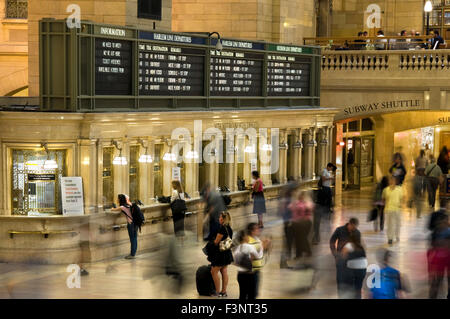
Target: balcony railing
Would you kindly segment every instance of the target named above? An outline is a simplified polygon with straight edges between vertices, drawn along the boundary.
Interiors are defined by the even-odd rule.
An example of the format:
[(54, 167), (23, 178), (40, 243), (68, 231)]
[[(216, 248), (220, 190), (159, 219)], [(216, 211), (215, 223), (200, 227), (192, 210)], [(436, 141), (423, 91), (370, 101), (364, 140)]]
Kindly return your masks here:
[(6, 3), (6, 18), (15, 19), (27, 19), (28, 17), (28, 0), (7, 0)]
[(450, 50), (446, 50), (394, 51), (336, 51), (324, 50), (322, 57), (322, 71), (342, 70), (367, 71), (404, 71), (425, 70), (444, 71), (448, 72), (450, 68)]
[[(336, 37), (330, 38), (326, 37), (308, 38), (304, 38), (304, 45), (316, 45), (320, 46), (324, 49), (331, 50), (388, 50), (415, 50), (429, 48), (430, 46), (430, 41), (434, 36), (386, 36), (384, 37)], [(440, 44), (438, 49), (443, 49), (447, 48), (447, 44)]]

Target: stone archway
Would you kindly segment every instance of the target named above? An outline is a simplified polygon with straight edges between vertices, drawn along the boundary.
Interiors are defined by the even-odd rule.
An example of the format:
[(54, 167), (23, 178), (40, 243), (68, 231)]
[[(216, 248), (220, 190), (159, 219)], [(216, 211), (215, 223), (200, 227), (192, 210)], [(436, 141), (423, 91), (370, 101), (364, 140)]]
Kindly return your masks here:
[(11, 96), (24, 89), (28, 86), (28, 69), (24, 68), (0, 78), (0, 96)]

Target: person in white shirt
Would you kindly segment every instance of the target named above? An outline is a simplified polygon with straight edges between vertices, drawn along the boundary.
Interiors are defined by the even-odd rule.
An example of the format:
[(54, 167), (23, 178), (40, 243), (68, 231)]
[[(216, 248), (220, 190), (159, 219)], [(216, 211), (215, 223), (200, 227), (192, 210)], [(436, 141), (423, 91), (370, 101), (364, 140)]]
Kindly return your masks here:
[(265, 240), (261, 242), (261, 245), (257, 245), (249, 244), (249, 236), (247, 231), (243, 230), (238, 235), (238, 239), (239, 245), (235, 248), (233, 252), (235, 264), (238, 268), (238, 274), (237, 278), (239, 285), (239, 299), (256, 299), (257, 291), (257, 282), (256, 273), (253, 269), (252, 264), (252, 260), (259, 260), (263, 258), (264, 252), (267, 248), (269, 244), (269, 241)]

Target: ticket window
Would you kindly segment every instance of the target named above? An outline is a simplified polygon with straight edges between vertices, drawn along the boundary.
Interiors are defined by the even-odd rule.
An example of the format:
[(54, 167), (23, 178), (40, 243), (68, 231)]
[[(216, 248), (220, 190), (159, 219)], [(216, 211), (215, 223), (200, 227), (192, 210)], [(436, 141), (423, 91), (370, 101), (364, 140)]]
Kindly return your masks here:
[[(61, 214), (61, 205), (60, 186), (61, 178), (66, 176), (66, 150), (49, 150), (48, 154), (42, 151), (26, 150), (12, 150), (12, 215), (19, 215), (48, 214)], [(49, 165), (48, 161), (52, 161), (54, 165)]]
[(155, 148), (154, 169), (153, 175), (154, 181), (154, 193), (155, 197), (158, 196), (163, 196), (163, 168), (164, 164), (163, 157), (163, 151), (164, 145), (162, 144), (155, 144)]
[(103, 200), (102, 200), (104, 208), (111, 208), (114, 202), (114, 172), (113, 165), (114, 147), (104, 147), (103, 150), (103, 170), (102, 174), (103, 194)]

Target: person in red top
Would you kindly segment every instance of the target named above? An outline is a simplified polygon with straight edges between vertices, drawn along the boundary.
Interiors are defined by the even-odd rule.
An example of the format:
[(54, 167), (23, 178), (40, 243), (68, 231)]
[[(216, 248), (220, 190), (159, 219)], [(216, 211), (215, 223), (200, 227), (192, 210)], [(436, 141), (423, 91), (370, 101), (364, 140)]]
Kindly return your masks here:
[(306, 257), (310, 257), (312, 254), (310, 244), (308, 238), (310, 232), (312, 227), (312, 214), (314, 210), (314, 205), (311, 199), (307, 196), (305, 192), (301, 192), (299, 195), (297, 200), (289, 205), (289, 209), (291, 210), (293, 223), (294, 234), (296, 245), (296, 258), (301, 258), (305, 252)]
[(263, 183), (261, 179), (258, 171), (253, 171), (252, 174), (253, 180), (254, 178), (254, 182), (252, 185), (252, 197), (254, 201), (253, 212), (253, 213), (258, 215), (258, 226), (263, 229), (263, 214), (266, 213), (266, 209), (265, 200), (263, 189)]

